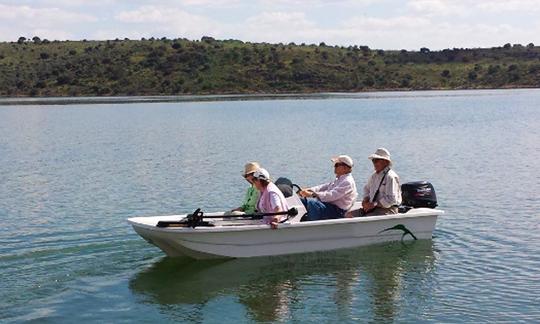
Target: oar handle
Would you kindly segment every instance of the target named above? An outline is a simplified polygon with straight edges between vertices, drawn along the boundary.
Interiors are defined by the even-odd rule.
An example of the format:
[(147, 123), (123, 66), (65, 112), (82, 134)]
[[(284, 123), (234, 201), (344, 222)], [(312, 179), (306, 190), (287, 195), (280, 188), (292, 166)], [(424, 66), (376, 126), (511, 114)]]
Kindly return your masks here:
[(238, 215), (210, 215), (212, 216), (205, 215), (202, 217), (207, 218), (232, 218), (241, 217), (259, 219), (265, 216), (275, 216), (282, 215), (295, 216), (299, 213), (297, 209), (293, 207), (286, 211), (279, 212), (265, 213), (242, 214)]

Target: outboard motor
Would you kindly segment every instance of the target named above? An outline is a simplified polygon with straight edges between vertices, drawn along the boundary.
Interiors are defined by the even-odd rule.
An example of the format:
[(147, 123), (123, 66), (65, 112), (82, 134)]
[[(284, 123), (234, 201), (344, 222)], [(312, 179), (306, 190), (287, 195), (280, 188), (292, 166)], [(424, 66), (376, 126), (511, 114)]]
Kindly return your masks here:
[(415, 208), (421, 207), (434, 208), (437, 206), (437, 202), (435, 190), (432, 184), (426, 181), (417, 181), (415, 182), (411, 182), (405, 183), (401, 185), (402, 195), (402, 205), (406, 207)]

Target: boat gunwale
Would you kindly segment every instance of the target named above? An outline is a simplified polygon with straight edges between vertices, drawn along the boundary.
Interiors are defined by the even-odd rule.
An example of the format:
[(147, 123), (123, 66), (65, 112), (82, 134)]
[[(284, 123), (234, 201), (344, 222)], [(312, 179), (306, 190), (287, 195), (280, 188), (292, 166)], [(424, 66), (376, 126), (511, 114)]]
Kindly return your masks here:
[[(278, 229), (297, 228), (329, 225), (350, 224), (374, 222), (386, 220), (413, 218), (444, 215), (444, 211), (439, 209), (423, 208), (415, 208), (413, 212), (385, 215), (361, 217), (333, 219), (315, 221), (297, 222), (291, 223), (287, 222), (280, 224)], [(136, 227), (143, 228), (157, 232), (170, 233), (218, 233), (257, 230), (268, 230), (271, 228), (266, 224), (257, 224), (217, 226), (201, 226), (193, 228), (189, 227), (160, 227), (143, 223), (137, 221), (137, 219), (142, 219), (177, 216), (175, 215), (170, 215), (166, 216), (146, 216), (128, 218), (127, 220), (132, 226)], [(178, 215), (180, 217), (184, 217), (188, 214)]]

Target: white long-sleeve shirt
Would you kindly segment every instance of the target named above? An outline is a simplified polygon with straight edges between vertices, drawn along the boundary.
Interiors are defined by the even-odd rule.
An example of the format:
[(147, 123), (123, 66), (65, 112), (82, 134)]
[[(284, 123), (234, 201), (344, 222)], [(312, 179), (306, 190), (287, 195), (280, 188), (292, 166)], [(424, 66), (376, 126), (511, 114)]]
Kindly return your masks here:
[(315, 193), (321, 201), (331, 203), (343, 210), (348, 210), (355, 201), (358, 195), (355, 181), (351, 173), (347, 173), (338, 177), (332, 182), (309, 188)]
[[(399, 176), (394, 171), (387, 167), (379, 173), (374, 172), (369, 179), (367, 184), (365, 185), (363, 199), (369, 198), (369, 202), (376, 202), (379, 207), (388, 208), (395, 205), (400, 205), (402, 200), (401, 188), (400, 187)], [(375, 201), (372, 200), (384, 175), (385, 177), (380, 187), (378, 196), (377, 196)]]

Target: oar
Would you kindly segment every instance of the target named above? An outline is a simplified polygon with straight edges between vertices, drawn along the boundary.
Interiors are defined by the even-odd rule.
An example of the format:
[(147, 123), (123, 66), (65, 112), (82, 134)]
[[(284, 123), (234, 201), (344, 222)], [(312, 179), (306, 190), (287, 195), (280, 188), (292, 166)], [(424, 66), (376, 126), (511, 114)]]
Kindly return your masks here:
[(265, 216), (276, 216), (281, 215), (296, 216), (298, 213), (297, 209), (293, 207), (293, 208), (290, 209), (286, 211), (281, 212), (265, 213), (242, 214), (236, 215), (220, 215), (204, 216), (204, 218), (235, 218), (240, 217), (256, 219), (261, 219)]
[(203, 218), (239, 218), (237, 217), (256, 219), (261, 219), (265, 216), (276, 216), (280, 215), (295, 216), (299, 213), (294, 207), (286, 211), (281, 212), (265, 213), (258, 213), (238, 215), (220, 215), (204, 216), (199, 207), (194, 213), (187, 215), (186, 219), (178, 221), (159, 221), (156, 226), (159, 227), (194, 227), (201, 225), (209, 225), (209, 222), (203, 222)]

